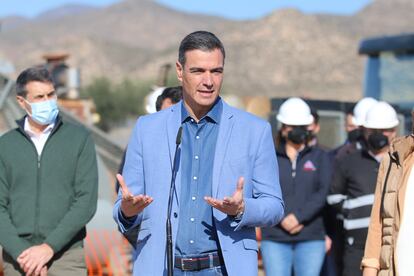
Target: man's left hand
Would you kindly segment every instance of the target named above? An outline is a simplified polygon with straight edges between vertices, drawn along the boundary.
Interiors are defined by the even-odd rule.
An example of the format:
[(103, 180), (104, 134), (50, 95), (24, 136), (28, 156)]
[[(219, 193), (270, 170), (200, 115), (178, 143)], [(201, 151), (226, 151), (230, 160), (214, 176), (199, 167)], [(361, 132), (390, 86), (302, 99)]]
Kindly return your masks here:
[(235, 216), (239, 214), (244, 211), (244, 203), (243, 194), (244, 178), (240, 177), (238, 181), (236, 190), (233, 195), (234, 196), (229, 197), (225, 197), (221, 200), (206, 196), (204, 199), (208, 204), (226, 214), (231, 216)]
[(31, 247), (22, 252), (17, 259), (18, 262), (23, 271), (28, 275), (40, 275), (44, 266), (50, 261), (54, 254), (53, 250), (50, 246), (45, 243)]

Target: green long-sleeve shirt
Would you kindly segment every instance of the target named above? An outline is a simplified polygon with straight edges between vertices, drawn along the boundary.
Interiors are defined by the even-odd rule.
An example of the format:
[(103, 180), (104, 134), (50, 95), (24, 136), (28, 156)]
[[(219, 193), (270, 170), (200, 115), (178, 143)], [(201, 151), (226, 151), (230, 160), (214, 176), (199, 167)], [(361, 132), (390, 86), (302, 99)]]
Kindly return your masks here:
[(56, 124), (44, 147), (40, 157), (33, 143), (23, 130), (24, 119), (18, 122), (19, 127), (3, 135), (0, 139), (0, 244), (6, 252), (15, 259), (26, 249), (34, 245), (45, 243), (51, 246), (55, 253), (67, 248), (80, 245), (86, 234), (85, 225), (93, 216), (96, 210), (97, 200), (98, 178), (95, 148), (91, 136), (84, 128), (64, 122), (58, 117)]

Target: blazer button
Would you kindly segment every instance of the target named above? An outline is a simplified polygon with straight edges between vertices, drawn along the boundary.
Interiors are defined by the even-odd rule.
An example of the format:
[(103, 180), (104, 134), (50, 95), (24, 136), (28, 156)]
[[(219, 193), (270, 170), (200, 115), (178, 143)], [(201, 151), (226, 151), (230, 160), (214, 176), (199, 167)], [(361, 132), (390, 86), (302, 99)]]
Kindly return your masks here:
[(178, 215), (175, 211), (174, 213), (174, 218), (177, 218), (178, 216)]

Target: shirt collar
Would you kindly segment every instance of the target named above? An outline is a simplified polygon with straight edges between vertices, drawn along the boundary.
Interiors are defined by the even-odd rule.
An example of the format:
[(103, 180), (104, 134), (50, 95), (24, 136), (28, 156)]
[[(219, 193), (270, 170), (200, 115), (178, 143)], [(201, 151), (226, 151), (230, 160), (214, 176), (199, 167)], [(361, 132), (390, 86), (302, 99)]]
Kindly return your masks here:
[(379, 163), (381, 163), (381, 162), (383, 158), (384, 154), (379, 154), (377, 155), (372, 152), (372, 151), (369, 150), (367, 151), (369, 155)]
[[(222, 100), (219, 96), (216, 101), (208, 113), (200, 119), (200, 121), (204, 119), (204, 118), (209, 119), (213, 122), (219, 124), (220, 122), (223, 106)], [(181, 123), (183, 123), (191, 119), (191, 117), (184, 104), (184, 101), (181, 101)]]
[[(24, 131), (31, 137), (38, 136), (40, 135), (36, 133), (31, 129), (30, 124), (28, 120), (28, 116), (25, 117), (24, 126)], [(51, 132), (55, 125), (55, 122), (54, 122), (50, 124), (42, 131), (42, 134), (49, 134)]]

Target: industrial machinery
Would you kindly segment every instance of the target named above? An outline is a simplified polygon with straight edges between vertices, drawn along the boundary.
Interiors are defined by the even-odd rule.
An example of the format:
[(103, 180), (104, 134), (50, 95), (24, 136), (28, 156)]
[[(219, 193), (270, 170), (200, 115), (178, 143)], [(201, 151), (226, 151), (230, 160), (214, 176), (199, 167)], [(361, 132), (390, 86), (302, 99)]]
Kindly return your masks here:
[(414, 106), (414, 33), (410, 34), (404, 34), (392, 36), (369, 38), (362, 41), (359, 47), (359, 54), (367, 56), (364, 86), (364, 96), (371, 97), (388, 102), (396, 108), (398, 113), (402, 114), (404, 118), (404, 131), (406, 135), (412, 132), (411, 113)]

